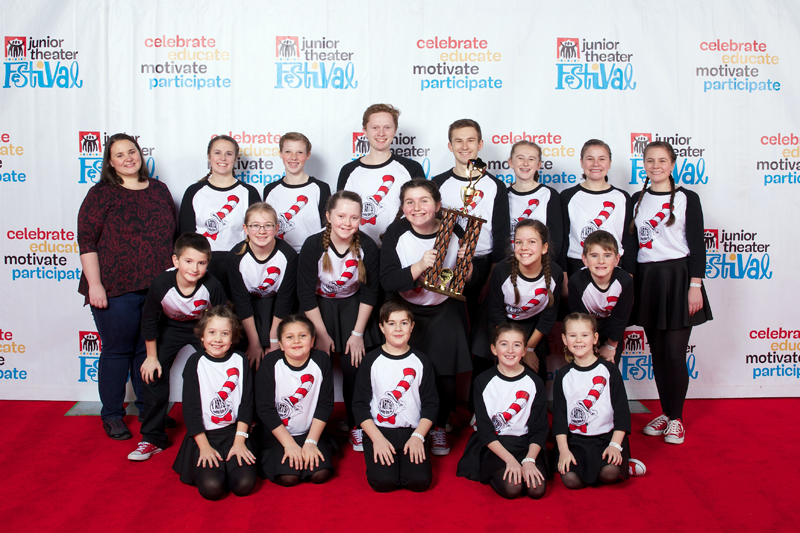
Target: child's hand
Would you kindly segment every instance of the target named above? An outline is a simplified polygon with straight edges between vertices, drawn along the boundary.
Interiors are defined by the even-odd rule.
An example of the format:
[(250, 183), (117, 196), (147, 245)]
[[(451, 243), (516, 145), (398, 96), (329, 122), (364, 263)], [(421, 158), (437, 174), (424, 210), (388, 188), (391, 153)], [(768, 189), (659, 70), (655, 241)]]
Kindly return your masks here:
[(615, 358), (616, 353), (616, 349), (612, 349), (609, 345), (604, 344), (599, 350), (600, 356), (607, 361), (613, 363)]
[(335, 348), (334, 343), (331, 338), (326, 331), (319, 331), (318, 329), (317, 333), (315, 345), (316, 348), (330, 355)]
[(232, 445), (226, 458), (226, 461), (234, 456), (238, 458), (237, 459), (239, 466), (242, 466), (242, 460), (249, 465), (255, 464), (255, 457), (246, 446), (243, 442), (239, 443), (238, 444), (235, 440), (233, 445)]
[(514, 485), (519, 485), (523, 478), (523, 471), (522, 467), (516, 459), (512, 458), (506, 463), (505, 473), (504, 471), (503, 480), (507, 480), (510, 484), (512, 481)]
[(535, 464), (531, 462), (525, 462), (522, 466), (522, 476), (528, 487), (532, 489), (544, 484), (544, 476)]
[(325, 461), (324, 457), (317, 445), (306, 441), (301, 449), (303, 461), (303, 466), (305, 469), (312, 470), (319, 467), (320, 460)]
[(351, 363), (354, 368), (358, 368), (359, 365), (364, 355), (365, 351), (363, 337), (359, 337), (355, 335), (351, 335), (346, 343), (345, 354), (349, 354), (351, 359)]
[(412, 463), (417, 464), (421, 464), (425, 459), (425, 448), (423, 440), (420, 439), (412, 435), (406, 443), (403, 450), (405, 455), (408, 455)]
[(381, 465), (388, 466), (393, 464), (394, 460), (393, 456), (396, 452), (392, 444), (384, 437), (379, 440), (373, 442), (374, 456), (374, 462), (377, 463), (380, 461)]
[(559, 473), (563, 475), (567, 472), (569, 472), (570, 464), (578, 465), (571, 451), (561, 452), (559, 457), (558, 468)]
[(523, 358), (525, 363), (530, 367), (533, 371), (538, 373), (540, 361), (536, 353), (534, 352), (527, 352), (527, 350)]
[(622, 458), (621, 451), (611, 446), (608, 446), (603, 453), (602, 458), (604, 459), (608, 457), (608, 464), (621, 465), (622, 463)]
[(418, 262), (417, 265), (421, 268), (422, 272), (426, 271), (427, 269), (432, 268), (436, 260), (437, 252), (434, 248), (425, 252), (422, 257)]
[(156, 357), (147, 357), (141, 366), (140, 370), (142, 378), (145, 383), (150, 384), (155, 381), (156, 375), (160, 378), (162, 373), (162, 368), (160, 363)]
[(689, 316), (692, 316), (700, 310), (702, 309), (703, 305), (702, 293), (700, 288), (696, 287), (690, 287), (688, 291)]
[(213, 464), (214, 467), (219, 467), (219, 463), (222, 459), (221, 455), (212, 447), (210, 445), (200, 448), (199, 458), (197, 465), (199, 467), (206, 467), (210, 468)]
[(246, 353), (247, 359), (250, 367), (258, 370), (260, 363), (264, 356), (264, 352), (260, 345), (261, 344), (256, 344), (250, 343), (247, 348)]
[(291, 445), (284, 447), (284, 455), (280, 464), (284, 464), (288, 457), (289, 460), (289, 466), (297, 470), (302, 470), (303, 464), (303, 460), (302, 451), (300, 446), (293, 442)]

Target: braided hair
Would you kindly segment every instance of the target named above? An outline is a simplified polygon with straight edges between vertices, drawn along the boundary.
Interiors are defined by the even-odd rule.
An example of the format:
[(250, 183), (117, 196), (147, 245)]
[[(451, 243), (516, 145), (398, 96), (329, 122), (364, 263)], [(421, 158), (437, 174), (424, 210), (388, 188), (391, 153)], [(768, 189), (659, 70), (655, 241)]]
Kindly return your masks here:
[[(362, 201), (360, 196), (356, 192), (342, 190), (335, 193), (329, 198), (326, 209), (328, 216), (335, 209), (341, 199), (356, 203), (358, 206), (359, 214), (362, 210)], [(361, 258), (360, 237), (361, 233), (358, 229), (352, 239), (348, 251), (357, 257), (358, 263), (359, 281), (362, 283), (367, 283), (366, 269)], [(331, 244), (331, 239), (332, 225), (328, 220), (323, 236), (322, 249), (323, 272), (332, 273), (332, 267), (328, 251)]]
[[(538, 235), (543, 245), (549, 243), (549, 231), (546, 225), (540, 221), (535, 219), (525, 219), (517, 224), (515, 231), (515, 240), (518, 231), (522, 228), (532, 228)], [(554, 302), (554, 297), (550, 287), (552, 278), (550, 260), (548, 252), (541, 255), (542, 271), (547, 289), (548, 293), (548, 307), (552, 306)], [(517, 278), (519, 274), (519, 262), (514, 252), (510, 257), (511, 269), (510, 278), (514, 289), (515, 301), (515, 305), (519, 304), (520, 298), (520, 294), (517, 285)]]
[[(676, 154), (670, 143), (662, 141), (655, 141), (648, 144), (644, 150), (643, 157), (646, 158), (647, 151), (653, 148), (663, 148), (668, 154), (673, 165), (677, 158)], [(671, 172), (669, 177), (670, 183), (670, 191), (669, 210), (670, 214), (665, 226), (669, 226), (673, 225), (675, 221), (674, 208), (674, 201), (676, 190), (675, 182)], [(635, 233), (635, 219), (638, 214), (641, 203), (649, 183), (649, 175), (645, 180), (643, 187), (636, 205), (629, 229), (629, 233)]]

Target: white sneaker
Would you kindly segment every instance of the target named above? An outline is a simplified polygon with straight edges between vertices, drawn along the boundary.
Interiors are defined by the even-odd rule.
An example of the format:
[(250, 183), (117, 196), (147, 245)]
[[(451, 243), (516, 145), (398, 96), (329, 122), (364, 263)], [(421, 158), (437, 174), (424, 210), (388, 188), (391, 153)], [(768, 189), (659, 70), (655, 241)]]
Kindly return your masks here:
[(162, 449), (148, 442), (142, 442), (138, 443), (137, 449), (132, 452), (128, 455), (128, 459), (134, 461), (143, 461), (148, 460), (151, 456), (163, 451)]
[(643, 434), (651, 436), (656, 436), (663, 435), (667, 427), (669, 422), (669, 418), (665, 415), (661, 414), (653, 420), (643, 428)]
[(437, 427), (430, 431), (429, 435), (431, 436), (431, 452), (433, 455), (442, 456), (450, 454), (450, 447), (445, 429), (440, 427)]
[(629, 458), (629, 475), (632, 477), (639, 477), (643, 476), (646, 472), (646, 467), (642, 461), (633, 458)]
[(354, 451), (359, 452), (363, 452), (363, 440), (362, 429), (353, 428), (349, 432), (349, 441), (352, 446)]

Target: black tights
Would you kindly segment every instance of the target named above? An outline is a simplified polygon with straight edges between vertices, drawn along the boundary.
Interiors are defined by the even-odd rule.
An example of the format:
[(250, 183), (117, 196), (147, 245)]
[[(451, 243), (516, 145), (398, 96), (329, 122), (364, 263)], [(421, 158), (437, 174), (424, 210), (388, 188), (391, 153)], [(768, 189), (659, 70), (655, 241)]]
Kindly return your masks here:
[[(195, 483), (202, 497), (209, 500), (219, 500), (224, 496), (226, 483), (226, 474), (225, 470), (216, 468), (202, 468), (195, 477)], [(256, 472), (254, 468), (234, 468), (227, 475), (227, 483), (232, 493), (238, 496), (246, 496), (253, 490), (256, 480)]]
[(435, 425), (437, 427), (444, 428), (451, 412), (455, 411), (456, 405), (457, 385), (456, 376), (436, 376), (435, 381), (437, 392), (439, 399), (439, 409)]
[(504, 467), (495, 472), (490, 479), (489, 483), (493, 490), (502, 497), (508, 499), (514, 499), (524, 494), (533, 499), (539, 499), (545, 494), (546, 488), (546, 479), (543, 480), (542, 484), (534, 487), (529, 487), (524, 479), (520, 484), (516, 485), (510, 480), (510, 476), (506, 476), (506, 480), (502, 479), (506, 468)]
[(663, 413), (672, 420), (682, 417), (682, 411), (689, 385), (689, 376), (686, 361), (687, 348), (692, 328), (688, 327), (680, 330), (662, 330), (654, 328), (644, 328), (650, 347), (654, 376)]
[[(614, 483), (620, 480), (622, 474), (620, 466), (608, 464), (602, 467), (598, 475), (598, 481), (603, 484), (609, 484)], [(582, 489), (586, 487), (587, 485), (576, 472), (568, 472), (561, 475), (561, 480), (566, 487), (573, 490)]]
[[(279, 475), (272, 481), (277, 484), (286, 487), (292, 487), (298, 485), (300, 482), (300, 475)], [(334, 470), (326, 468), (318, 470), (311, 475), (310, 481), (315, 484), (322, 484), (329, 480), (332, 476)]]

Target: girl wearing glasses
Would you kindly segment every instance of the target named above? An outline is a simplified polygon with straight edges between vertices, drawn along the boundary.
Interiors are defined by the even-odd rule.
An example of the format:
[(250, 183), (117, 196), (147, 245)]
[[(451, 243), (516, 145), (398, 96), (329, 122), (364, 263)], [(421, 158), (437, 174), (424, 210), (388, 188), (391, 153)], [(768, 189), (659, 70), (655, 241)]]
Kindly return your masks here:
[(255, 203), (247, 209), (244, 218), (243, 231), (246, 236), (244, 241), (235, 246), (228, 259), (228, 276), (231, 288), (231, 297), (237, 314), (242, 321), (248, 344), (246, 354), (250, 365), (257, 370), (265, 353), (279, 348), (277, 331), (280, 321), (292, 312), (296, 285), (297, 255), (293, 248), (282, 239), (275, 239), (278, 228), (276, 211), (267, 203)]

